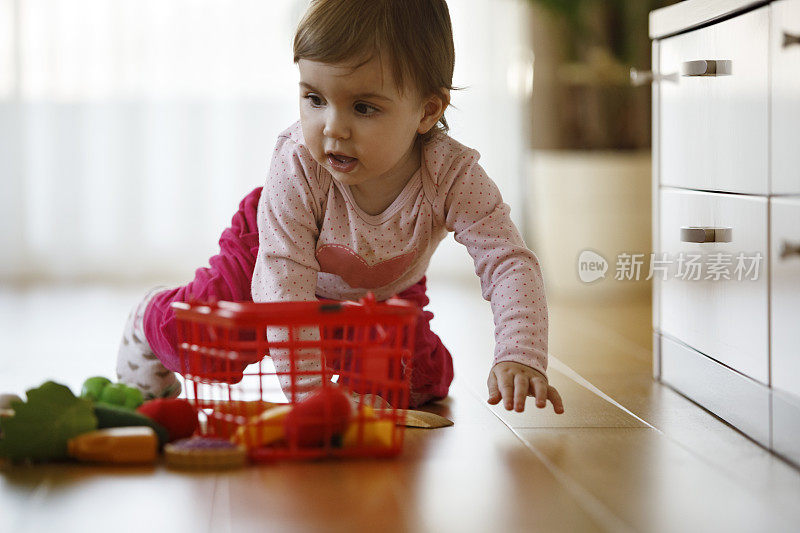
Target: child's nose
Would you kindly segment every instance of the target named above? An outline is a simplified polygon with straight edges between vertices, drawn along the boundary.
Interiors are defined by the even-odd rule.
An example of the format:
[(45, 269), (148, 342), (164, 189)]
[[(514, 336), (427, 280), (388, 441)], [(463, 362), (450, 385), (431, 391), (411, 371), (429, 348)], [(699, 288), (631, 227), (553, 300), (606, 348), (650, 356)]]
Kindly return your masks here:
[(338, 139), (347, 139), (350, 135), (350, 131), (349, 126), (343, 116), (335, 111), (330, 111), (327, 116), (323, 133), (326, 137)]

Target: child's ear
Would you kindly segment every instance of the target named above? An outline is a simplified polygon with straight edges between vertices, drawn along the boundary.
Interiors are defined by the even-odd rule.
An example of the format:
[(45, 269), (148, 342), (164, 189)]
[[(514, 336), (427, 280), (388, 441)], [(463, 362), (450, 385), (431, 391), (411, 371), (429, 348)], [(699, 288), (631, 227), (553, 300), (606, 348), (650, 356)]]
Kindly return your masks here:
[(448, 89), (443, 89), (441, 94), (435, 94), (428, 97), (425, 101), (423, 109), (424, 113), (417, 130), (418, 134), (425, 134), (435, 125), (444, 113), (449, 103), (450, 94)]

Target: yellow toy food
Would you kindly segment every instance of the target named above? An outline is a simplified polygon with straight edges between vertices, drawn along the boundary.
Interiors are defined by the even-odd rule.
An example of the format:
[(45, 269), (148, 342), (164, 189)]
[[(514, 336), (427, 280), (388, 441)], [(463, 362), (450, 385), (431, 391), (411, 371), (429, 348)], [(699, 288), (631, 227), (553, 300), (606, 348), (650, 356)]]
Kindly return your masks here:
[(258, 417), (264, 411), (283, 404), (274, 403), (263, 401), (224, 401), (212, 402), (207, 405), (214, 410), (208, 417), (208, 424), (212, 428), (214, 436), (227, 439), (231, 438), (240, 426), (242, 419), (249, 420), (254, 417)]
[(82, 434), (69, 440), (67, 444), (69, 456), (84, 461), (106, 463), (131, 464), (142, 464), (153, 463), (158, 455), (158, 439), (152, 428), (143, 426), (123, 427), (101, 429)]
[(251, 418), (246, 424), (239, 427), (231, 438), (231, 442), (244, 445), (250, 448), (269, 445), (285, 437), (284, 423), (284, 419), (292, 409), (292, 405), (281, 405), (265, 410), (259, 415)]
[[(352, 417), (341, 441), (344, 448), (358, 446), (392, 449), (395, 424), (391, 418), (381, 418), (375, 410), (366, 405), (362, 405), (356, 415)], [(263, 411), (260, 415), (251, 417), (245, 425), (240, 426), (230, 438), (231, 442), (252, 448), (269, 445), (286, 438), (284, 422), (287, 416), (292, 410), (293, 406), (288, 404), (275, 406)]]
[[(357, 415), (353, 417), (349, 426), (342, 440), (342, 446), (346, 448), (354, 446), (377, 447), (392, 448), (392, 438), (395, 426), (394, 422), (390, 419), (382, 419), (378, 417), (374, 410), (370, 407), (365, 405), (361, 407)], [(363, 429), (359, 429), (359, 422), (361, 422)], [(359, 440), (359, 433), (361, 432), (361, 440)], [(363, 417), (363, 421), (358, 419)]]

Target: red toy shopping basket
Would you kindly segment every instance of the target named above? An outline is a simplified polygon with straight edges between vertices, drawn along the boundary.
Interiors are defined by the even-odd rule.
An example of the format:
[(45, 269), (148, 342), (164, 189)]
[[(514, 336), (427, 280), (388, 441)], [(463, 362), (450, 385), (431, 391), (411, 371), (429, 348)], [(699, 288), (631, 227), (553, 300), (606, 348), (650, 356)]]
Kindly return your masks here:
[(394, 298), (378, 304), (370, 293), (358, 303), (333, 301), (262, 303), (207, 302), (173, 303), (178, 327), (178, 347), (187, 398), (199, 410), (202, 435), (225, 438), (247, 447), (250, 459), (259, 462), (282, 459), (359, 456), (395, 456), (402, 450), (404, 410), (408, 407), (414, 334), (420, 310), (414, 303)]

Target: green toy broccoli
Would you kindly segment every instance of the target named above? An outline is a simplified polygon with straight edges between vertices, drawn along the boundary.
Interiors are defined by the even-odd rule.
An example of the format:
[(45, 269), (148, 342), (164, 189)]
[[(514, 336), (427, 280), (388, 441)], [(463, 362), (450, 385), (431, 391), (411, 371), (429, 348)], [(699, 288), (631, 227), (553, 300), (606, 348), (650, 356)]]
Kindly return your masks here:
[(121, 383), (114, 384), (107, 378), (101, 376), (89, 377), (84, 383), (81, 392), (81, 397), (89, 399), (94, 402), (123, 407), (134, 410), (140, 406), (144, 401), (142, 393), (137, 389)]

